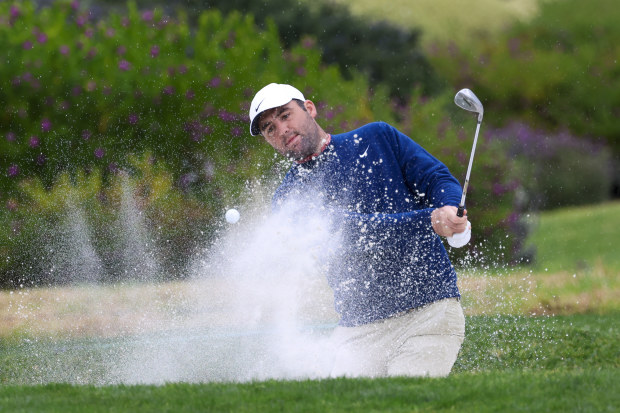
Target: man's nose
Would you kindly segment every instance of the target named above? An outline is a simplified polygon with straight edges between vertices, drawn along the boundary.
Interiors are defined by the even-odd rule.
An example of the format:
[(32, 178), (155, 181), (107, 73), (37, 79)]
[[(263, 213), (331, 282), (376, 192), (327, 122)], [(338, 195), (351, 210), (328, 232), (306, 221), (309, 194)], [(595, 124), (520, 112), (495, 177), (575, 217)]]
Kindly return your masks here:
[(276, 136), (281, 137), (286, 136), (288, 133), (289, 128), (287, 123), (282, 121), (278, 121), (275, 123), (276, 129)]

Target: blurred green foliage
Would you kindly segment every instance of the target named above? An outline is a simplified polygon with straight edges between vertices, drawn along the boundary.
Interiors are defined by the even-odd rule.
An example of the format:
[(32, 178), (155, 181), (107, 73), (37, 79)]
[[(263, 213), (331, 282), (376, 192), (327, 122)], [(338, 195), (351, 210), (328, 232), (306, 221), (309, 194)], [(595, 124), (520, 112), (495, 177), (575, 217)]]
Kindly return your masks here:
[(215, 218), (208, 205), (180, 192), (175, 186), (170, 172), (161, 164), (154, 163), (152, 156), (146, 154), (142, 157), (130, 157), (131, 174), (124, 172), (109, 176), (106, 184), (98, 167), (87, 174), (80, 171), (72, 175), (66, 172), (59, 175), (51, 187), (45, 188), (39, 178), (29, 178), (20, 182), (21, 201), (5, 219), (0, 238), (5, 258), (0, 264), (0, 286), (10, 287), (80, 282), (118, 281), (123, 280), (148, 281), (183, 277), (183, 269), (193, 252), (206, 242), (206, 230)]
[[(359, 73), (363, 73), (368, 79), (371, 85), (381, 84), (388, 88), (390, 95), (405, 102), (415, 88), (421, 88), (425, 94), (430, 95), (439, 92), (440, 82), (420, 45), (420, 30), (413, 28), (407, 28), (390, 23), (386, 20), (366, 19), (352, 14), (347, 6), (328, 0), (301, 1), (293, 4), (288, 0), (270, 0), (259, 2), (251, 0), (169, 0), (167, 1), (143, 1), (139, 3), (146, 7), (151, 7), (155, 4), (171, 11), (180, 7), (187, 11), (190, 22), (205, 9), (217, 9), (225, 14), (238, 12), (254, 15), (257, 26), (263, 30), (273, 23), (277, 28), (281, 44), (287, 49), (310, 37), (320, 51), (322, 62), (329, 65), (336, 64), (347, 80)], [(97, 0), (98, 4), (113, 5), (123, 4), (124, 0)]]
[[(39, 9), (29, 2), (0, 3), (0, 46), (5, 52), (7, 62), (0, 67), (0, 76), (8, 81), (0, 86), (0, 99), (6, 103), (0, 111), (0, 221), (0, 244), (3, 260), (0, 264), (0, 278), (5, 285), (70, 281), (63, 276), (83, 281), (141, 279), (143, 273), (171, 278), (179, 277), (197, 245), (208, 243), (226, 207), (240, 203), (248, 184), (258, 179), (274, 180), (283, 170), (271, 147), (258, 137), (249, 137), (247, 109), (255, 91), (269, 82), (296, 84), (319, 108), (318, 120), (327, 131), (338, 133), (377, 119), (395, 124), (448, 164), (457, 177), (464, 173), (474, 131), (457, 131), (457, 126), (466, 123), (447, 95), (425, 101), (419, 88), (412, 107), (392, 105), (387, 87), (376, 84), (371, 89), (365, 76), (352, 70), (346, 80), (336, 66), (324, 66), (316, 41), (308, 37), (284, 49), (274, 22), (266, 21), (264, 31), (257, 28), (252, 16), (233, 12), (225, 16), (215, 9), (201, 13), (194, 28), (182, 9), (173, 18), (158, 10), (141, 10), (131, 1), (125, 14), (112, 13), (101, 19), (72, 3), (60, 1)], [(491, 240), (509, 237), (498, 254), (500, 260), (513, 260), (521, 235), (514, 227), (519, 210), (512, 190), (493, 191), (493, 185), (509, 188), (514, 184), (497, 149), (489, 146), (478, 167), (490, 178), (472, 186), (467, 206), (480, 206), (476, 222), (478, 233)], [(151, 262), (133, 262), (127, 252), (137, 247)], [(75, 262), (86, 262), (93, 257), (86, 273)], [(127, 239), (137, 227), (145, 231), (133, 234), (134, 245)], [(84, 247), (71, 251), (67, 245)]]
[[(606, 142), (611, 147), (616, 168), (616, 185), (620, 184), (620, 75), (618, 60), (620, 54), (620, 9), (614, 0), (595, 0), (587, 2), (577, 0), (541, 1), (539, 14), (530, 21), (516, 24), (501, 34), (480, 38), (475, 48), (459, 49), (456, 45), (435, 49), (431, 57), (432, 62), (447, 83), (470, 87), (478, 93), (487, 111), (492, 114), (494, 125), (503, 125), (519, 120), (533, 127), (553, 131), (547, 135), (560, 136), (564, 128), (576, 135)], [(589, 173), (580, 169), (579, 163), (573, 163), (571, 168), (563, 168), (560, 173), (575, 177)], [(561, 183), (550, 182), (547, 188), (560, 187)]]
[(485, 137), (498, 143), (504, 148), (504, 153), (514, 160), (512, 174), (519, 178), (523, 191), (525, 209), (530, 211), (547, 210), (574, 205), (594, 204), (609, 200), (611, 188), (613, 184), (613, 161), (611, 150), (605, 145), (580, 138), (565, 130), (555, 133), (533, 128), (525, 123), (515, 122), (499, 128), (489, 127)]

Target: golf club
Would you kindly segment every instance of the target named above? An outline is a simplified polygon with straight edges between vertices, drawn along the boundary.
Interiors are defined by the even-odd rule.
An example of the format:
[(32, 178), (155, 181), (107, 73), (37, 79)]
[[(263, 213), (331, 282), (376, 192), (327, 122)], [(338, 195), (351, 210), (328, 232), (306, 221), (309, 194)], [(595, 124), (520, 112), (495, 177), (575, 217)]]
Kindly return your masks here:
[[(473, 92), (466, 88), (459, 91), (455, 96), (454, 101), (457, 106), (468, 111), (478, 113), (478, 117), (476, 131), (467, 171), (461, 200), (457, 212), (457, 217), (462, 217), (464, 214), (466, 195), (470, 177), (471, 170), (475, 152), (480, 127), (483, 117), (483, 105)], [(455, 248), (459, 248), (467, 244), (471, 237), (471, 226), (468, 221), (468, 225), (465, 231), (461, 233), (456, 233), (447, 238), (449, 245)]]
[(478, 117), (476, 130), (472, 149), (467, 170), (462, 196), (457, 212), (457, 216), (462, 217), (464, 213), (466, 195), (470, 177), (473, 160), (474, 158), (477, 141), (481, 123), (482, 122), (484, 109), (482, 104), (475, 94), (469, 89), (465, 88), (460, 90), (455, 96), (454, 101), (457, 106), (468, 111), (478, 113)]

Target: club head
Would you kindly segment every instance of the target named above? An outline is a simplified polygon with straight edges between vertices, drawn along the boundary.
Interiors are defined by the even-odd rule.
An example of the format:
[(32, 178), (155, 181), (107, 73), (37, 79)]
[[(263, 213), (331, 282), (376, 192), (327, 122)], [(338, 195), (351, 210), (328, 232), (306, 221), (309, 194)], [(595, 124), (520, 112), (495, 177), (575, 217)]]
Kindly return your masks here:
[(482, 104), (475, 94), (469, 89), (465, 88), (457, 92), (454, 99), (456, 105), (465, 110), (478, 113), (480, 115), (482, 115), (484, 111)]

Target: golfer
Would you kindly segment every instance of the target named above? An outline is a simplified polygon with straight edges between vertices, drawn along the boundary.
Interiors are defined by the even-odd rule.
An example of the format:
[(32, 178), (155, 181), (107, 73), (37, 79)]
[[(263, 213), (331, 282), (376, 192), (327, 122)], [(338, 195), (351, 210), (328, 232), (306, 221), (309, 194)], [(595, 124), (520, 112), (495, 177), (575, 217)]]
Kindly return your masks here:
[(346, 237), (338, 265), (331, 266), (326, 277), (334, 292), (334, 303), (341, 320), (334, 332), (336, 347), (332, 376), (367, 377), (394, 376), (444, 376), (449, 374), (462, 344), (465, 325), (455, 272), (439, 236), (447, 237), (465, 231), (468, 224), (467, 217), (457, 217), (456, 213), (462, 191), (460, 185), (444, 165), (411, 139), (386, 123), (380, 122), (371, 123), (352, 131), (333, 135), (327, 134), (316, 121), (317, 109), (299, 90), (289, 85), (271, 83), (255, 94), (249, 110), (251, 135), (261, 135), (277, 152), (294, 162), (274, 196), (275, 207), (292, 198), (324, 203), (332, 215), (336, 215)]

